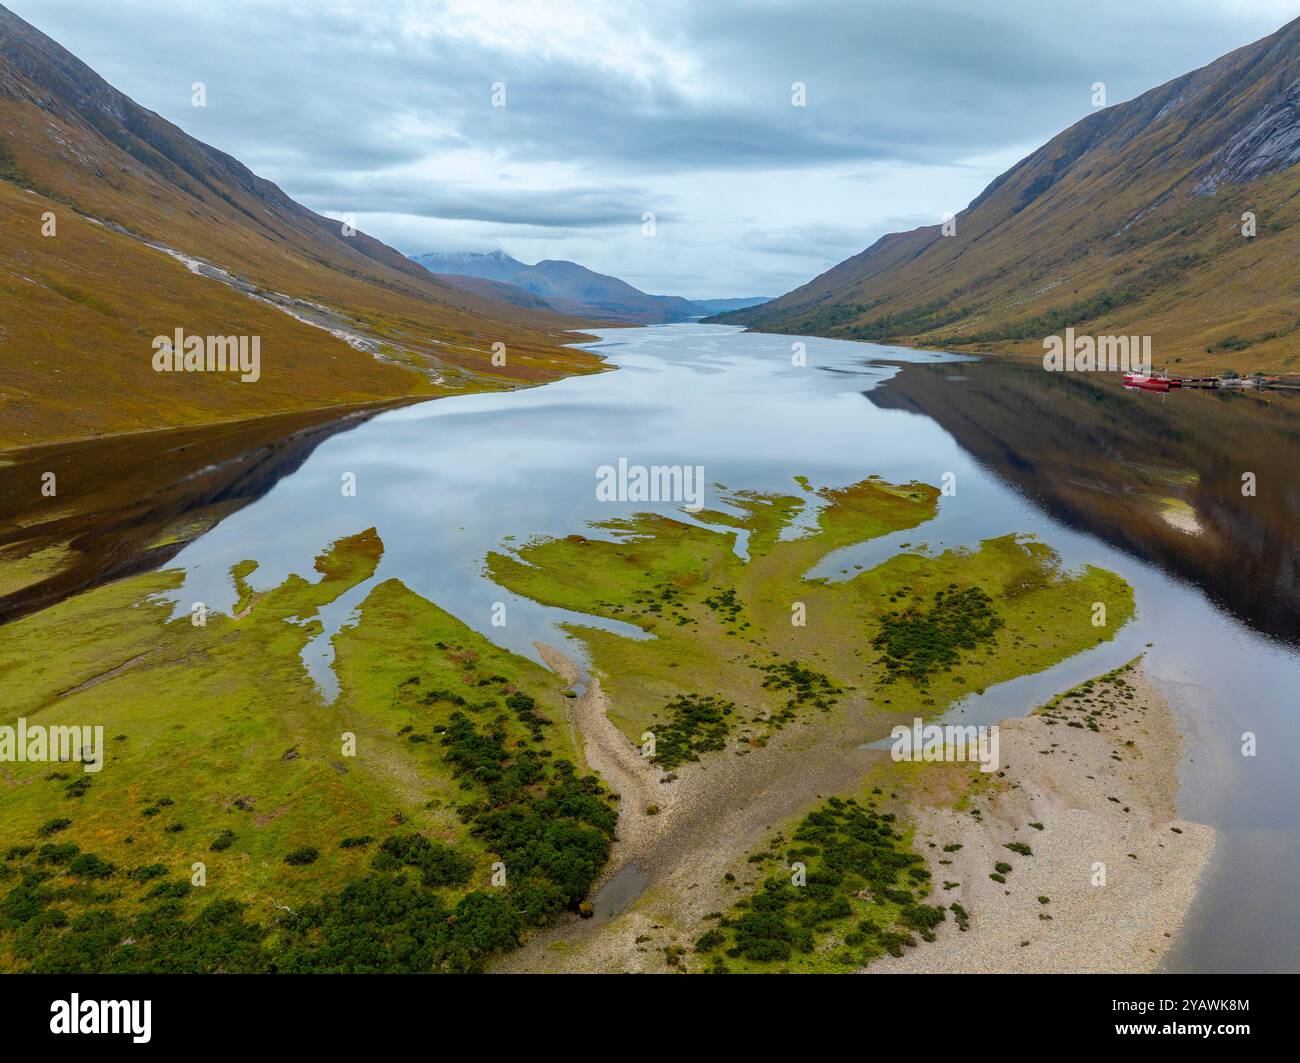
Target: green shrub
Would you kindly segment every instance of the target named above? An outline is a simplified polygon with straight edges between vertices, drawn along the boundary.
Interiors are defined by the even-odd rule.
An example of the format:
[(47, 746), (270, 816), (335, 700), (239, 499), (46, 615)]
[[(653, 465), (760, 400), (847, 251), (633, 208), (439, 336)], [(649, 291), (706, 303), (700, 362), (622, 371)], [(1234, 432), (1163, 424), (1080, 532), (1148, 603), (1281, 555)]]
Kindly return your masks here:
[(731, 724), (728, 718), (734, 710), (734, 703), (711, 696), (691, 695), (679, 695), (669, 700), (665, 707), (669, 722), (655, 728), (655, 754), (651, 761), (669, 771), (689, 761), (698, 761), (701, 753), (720, 750), (725, 747)]
[(115, 871), (114, 865), (104, 861), (96, 855), (91, 853), (81, 853), (71, 860), (68, 867), (69, 872), (81, 878), (87, 878), (100, 879), (110, 877)]
[(388, 837), (383, 841), (373, 860), (373, 866), (380, 870), (393, 870), (403, 866), (420, 868), (423, 884), (429, 887), (463, 885), (468, 882), (473, 869), (473, 861), (445, 843), (432, 841), (418, 834), (410, 833)]
[(905, 677), (923, 686), (935, 672), (952, 668), (960, 659), (960, 651), (972, 649), (981, 643), (992, 639), (1005, 622), (994, 612), (992, 599), (977, 586), (958, 591), (951, 587), (935, 593), (933, 603), (928, 610), (914, 606), (888, 612), (881, 618), (881, 630), (873, 640), (873, 647), (883, 650), (883, 661), (889, 679)]
[(228, 829), (223, 829), (213, 841), (209, 847), (210, 851), (223, 851), (230, 848), (236, 838), (234, 832)]
[(52, 864), (59, 865), (69, 863), (80, 851), (80, 847), (75, 842), (58, 843), (46, 843), (37, 850), (37, 864)]
[(71, 798), (80, 798), (84, 796), (91, 786), (91, 781), (89, 777), (84, 775), (75, 779), (64, 787), (66, 797)]

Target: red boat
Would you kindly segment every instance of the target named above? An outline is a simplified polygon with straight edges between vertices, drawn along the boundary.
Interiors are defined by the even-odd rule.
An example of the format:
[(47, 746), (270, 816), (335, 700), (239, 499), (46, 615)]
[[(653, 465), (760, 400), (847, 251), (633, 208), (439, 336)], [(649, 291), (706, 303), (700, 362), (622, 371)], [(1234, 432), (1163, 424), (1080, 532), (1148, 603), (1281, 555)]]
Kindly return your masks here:
[(1181, 382), (1172, 380), (1166, 377), (1159, 377), (1142, 374), (1128, 373), (1124, 375), (1124, 386), (1167, 393), (1173, 387), (1180, 386)]

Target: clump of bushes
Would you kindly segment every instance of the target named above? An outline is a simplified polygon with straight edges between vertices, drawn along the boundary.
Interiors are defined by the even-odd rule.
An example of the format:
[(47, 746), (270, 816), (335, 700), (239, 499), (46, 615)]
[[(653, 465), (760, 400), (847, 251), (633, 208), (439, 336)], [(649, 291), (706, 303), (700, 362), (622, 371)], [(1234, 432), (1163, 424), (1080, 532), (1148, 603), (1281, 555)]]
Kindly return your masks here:
[(64, 788), (65, 796), (69, 798), (83, 798), (91, 786), (91, 781), (89, 777), (83, 775), (68, 783)]
[(981, 643), (992, 639), (1005, 622), (993, 609), (993, 600), (982, 589), (975, 587), (958, 590), (952, 585), (937, 591), (929, 610), (912, 605), (902, 610), (891, 610), (882, 617), (880, 631), (873, 640), (873, 647), (882, 650), (888, 682), (903, 676), (924, 687), (935, 673), (951, 669), (959, 662), (961, 651), (973, 649)]
[(596, 776), (579, 776), (570, 761), (550, 761), (536, 750), (508, 750), (504, 716), (480, 727), (462, 713), (455, 713), (442, 740), (447, 749), (445, 758), (465, 788), (483, 787), (483, 797), (459, 806), (458, 813), (474, 835), (507, 866), (511, 884), (511, 898), (523, 923), (539, 923), (560, 910), (580, 904), (606, 861), (617, 818)]
[(704, 599), (704, 603), (714, 611), (719, 614), (724, 623), (733, 623), (739, 619), (742, 610), (742, 606), (738, 598), (735, 588), (727, 588), (718, 590)]
[(381, 870), (396, 870), (404, 866), (418, 868), (424, 885), (430, 887), (464, 885), (469, 879), (473, 869), (473, 861), (445, 843), (432, 841), (418, 834), (410, 833), (386, 838), (373, 860), (374, 868)]
[(109, 877), (115, 872), (115, 866), (92, 853), (81, 853), (71, 860), (68, 866), (69, 872), (81, 878), (100, 879)]
[(67, 865), (80, 851), (80, 846), (72, 842), (64, 843), (46, 843), (37, 850), (37, 864)]
[(210, 851), (222, 851), (229, 849), (236, 837), (233, 831), (228, 829), (223, 829), (209, 846)]
[(730, 718), (735, 708), (734, 703), (713, 696), (693, 695), (677, 695), (664, 706), (669, 716), (667, 723), (656, 729), (655, 753), (652, 762), (670, 771), (684, 763), (699, 760), (701, 753), (724, 749), (731, 726)]
[(790, 692), (782, 719), (792, 719), (795, 712), (806, 704), (810, 704), (822, 711), (828, 711), (844, 693), (826, 676), (793, 660), (754, 666), (767, 674), (762, 684), (764, 688)]
[(536, 702), (534, 698), (521, 692), (515, 692), (506, 697), (506, 704), (515, 714), (517, 719), (531, 729), (532, 740), (539, 742), (543, 740), (542, 727), (551, 725), (551, 721), (536, 712)]
[(912, 904), (904, 907), (900, 914), (904, 924), (920, 933), (923, 939), (927, 941), (934, 941), (933, 929), (946, 919), (945, 909), (940, 905)]
[[(831, 798), (804, 818), (792, 836), (797, 845), (788, 849), (806, 863), (804, 885), (796, 886), (784, 872), (768, 877), (754, 893), (739, 900), (729, 914), (696, 941), (696, 950), (765, 965), (786, 962), (800, 954), (811, 954), (823, 942), (839, 936), (845, 946), (835, 957), (848, 966), (862, 966), (885, 952), (900, 956), (903, 948), (916, 945), (915, 934), (932, 941), (934, 928), (946, 918), (944, 907), (922, 903), (931, 886), (923, 858), (906, 845), (903, 834), (895, 828), (895, 815), (860, 806), (854, 799)], [(751, 855), (750, 861), (762, 864), (779, 858), (770, 850)], [(869, 909), (874, 918), (861, 918)]]

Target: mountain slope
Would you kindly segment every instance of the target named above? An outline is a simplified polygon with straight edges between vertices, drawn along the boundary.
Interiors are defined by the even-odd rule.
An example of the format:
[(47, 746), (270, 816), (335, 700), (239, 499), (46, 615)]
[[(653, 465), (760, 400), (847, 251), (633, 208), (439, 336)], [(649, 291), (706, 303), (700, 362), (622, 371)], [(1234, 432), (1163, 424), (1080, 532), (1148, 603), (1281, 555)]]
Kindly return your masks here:
[[(594, 356), (559, 345), (573, 342), (572, 319), (507, 305), (440, 283), (389, 246), (307, 210), (233, 158), (196, 140), (115, 90), (79, 59), (0, 6), (0, 433), (0, 447), (376, 399), (518, 385), (599, 367)], [(185, 332), (261, 336), (262, 376), (256, 384), (207, 374), (153, 372), (151, 338)], [(492, 366), (492, 344), (507, 343), (508, 367)], [(54, 215), (55, 235), (42, 234), (48, 215)]]
[[(1294, 250), (1300, 227), (1300, 48), (1300, 19), (1272, 35), (1130, 101), (1088, 115), (998, 178), (956, 218), (956, 235), (944, 236), (938, 224), (891, 235), (772, 303), (716, 318), (765, 330), (908, 342), (919, 345), (1042, 353), (1042, 339), (1069, 326), (1090, 334), (1150, 334), (1156, 363), (1245, 368), (1295, 368), (1300, 344), (1300, 274)], [(1257, 217), (1257, 236), (1242, 236), (1242, 215), (1249, 210)]]
[(545, 299), (511, 283), (475, 276), (435, 273), (434, 276), (442, 283), (488, 299), (498, 300), (514, 306), (545, 312), (555, 312), (555, 308)]
[(655, 324), (688, 320), (708, 312), (705, 308), (680, 297), (650, 295), (615, 277), (600, 274), (568, 260), (544, 260), (534, 265), (527, 265), (500, 251), (485, 254), (433, 252), (411, 256), (414, 261), (437, 275), (460, 275), (509, 284), (541, 298), (556, 311), (578, 317), (630, 323)]

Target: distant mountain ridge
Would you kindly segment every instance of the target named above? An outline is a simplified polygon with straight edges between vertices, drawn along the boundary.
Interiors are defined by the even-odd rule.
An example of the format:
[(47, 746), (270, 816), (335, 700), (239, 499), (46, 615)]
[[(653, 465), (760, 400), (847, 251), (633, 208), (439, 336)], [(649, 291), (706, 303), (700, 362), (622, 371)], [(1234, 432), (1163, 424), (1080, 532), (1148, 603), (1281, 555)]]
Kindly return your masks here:
[(600, 274), (568, 260), (544, 260), (533, 265), (524, 264), (500, 250), (487, 253), (460, 252), (450, 253), (432, 252), (410, 256), (413, 261), (450, 282), (459, 277), (469, 277), (512, 285), (543, 300), (549, 308), (559, 313), (593, 319), (644, 324), (679, 322), (703, 316), (711, 311), (684, 298), (648, 294), (617, 278)]
[(743, 297), (739, 298), (730, 298), (693, 300), (695, 305), (701, 307), (709, 314), (716, 314), (753, 307), (770, 301), (770, 297)]
[[(1042, 353), (1042, 339), (1069, 327), (1096, 335), (1151, 335), (1157, 366), (1294, 370), (1300, 366), (1300, 260), (1295, 251), (1300, 220), (1300, 29), (1300, 18), (1271, 35), (1124, 103), (1089, 114), (996, 179), (955, 218), (956, 234), (945, 235), (940, 224), (885, 236), (869, 248), (765, 306), (721, 314), (713, 320), (769, 331), (908, 343), (929, 347)], [(1242, 233), (1251, 218), (1256, 227), (1253, 238)]]
[(408, 257), (430, 271), (449, 275), (468, 276), (509, 283), (528, 267), (503, 251), (499, 250), (485, 253), (469, 252), (432, 252)]

